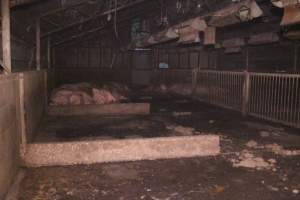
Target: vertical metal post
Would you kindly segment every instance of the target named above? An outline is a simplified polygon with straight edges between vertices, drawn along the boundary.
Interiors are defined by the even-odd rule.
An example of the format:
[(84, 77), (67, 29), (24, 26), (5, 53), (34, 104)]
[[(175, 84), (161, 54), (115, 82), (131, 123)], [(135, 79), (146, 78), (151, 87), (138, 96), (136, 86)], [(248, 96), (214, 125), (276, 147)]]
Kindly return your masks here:
[(78, 68), (79, 68), (79, 52), (81, 47), (75, 47), (76, 49), (76, 60), (75, 67)]
[(1, 4), (2, 22), (2, 41), (3, 59), (3, 66), (7, 72), (7, 73), (11, 73), (12, 69), (11, 58), (11, 39), (10, 20), (10, 1), (8, 0), (1, 0)]
[(52, 52), (51, 45), (51, 39), (49, 36), (47, 39), (47, 65), (49, 70), (51, 67), (51, 50)]
[(249, 71), (249, 50), (247, 46), (246, 49), (246, 71)]
[(99, 38), (99, 57), (98, 55), (99, 59), (99, 63), (98, 67), (100, 70), (101, 66), (101, 41)]
[(56, 54), (55, 47), (53, 46), (51, 46), (51, 66), (55, 71), (56, 58)]
[(91, 64), (90, 59), (90, 43), (91, 42), (87, 41), (87, 66), (89, 69), (90, 66), (90, 62)]
[(298, 60), (298, 48), (299, 48), (298, 44), (294, 44), (294, 72), (298, 71), (297, 70)]
[(248, 71), (246, 71), (244, 75), (245, 77), (243, 88), (243, 103), (242, 112), (244, 116), (247, 116), (248, 112), (249, 99), (250, 95), (250, 75)]
[(36, 24), (36, 66), (37, 70), (40, 70), (41, 68), (41, 45), (40, 30), (40, 19), (37, 19)]
[(201, 51), (199, 50), (197, 63), (198, 69), (199, 72), (201, 69)]

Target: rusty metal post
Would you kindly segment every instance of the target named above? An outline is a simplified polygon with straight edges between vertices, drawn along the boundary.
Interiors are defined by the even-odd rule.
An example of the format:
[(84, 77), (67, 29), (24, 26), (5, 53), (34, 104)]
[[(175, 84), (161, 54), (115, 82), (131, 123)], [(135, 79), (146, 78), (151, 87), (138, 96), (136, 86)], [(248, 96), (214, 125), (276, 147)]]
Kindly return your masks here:
[(244, 75), (244, 79), (243, 92), (243, 101), (242, 110), (243, 116), (247, 116), (248, 112), (249, 99), (250, 95), (250, 74), (247, 70)]

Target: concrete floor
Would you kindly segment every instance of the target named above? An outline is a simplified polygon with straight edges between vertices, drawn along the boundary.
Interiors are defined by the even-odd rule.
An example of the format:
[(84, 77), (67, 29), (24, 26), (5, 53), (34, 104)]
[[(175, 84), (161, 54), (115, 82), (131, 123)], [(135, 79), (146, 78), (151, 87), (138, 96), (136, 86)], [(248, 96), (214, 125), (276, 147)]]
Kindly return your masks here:
[[(284, 159), (280, 160), (280, 166), (278, 172), (268, 171), (258, 171), (250, 169), (234, 168), (231, 165), (225, 158), (219, 157), (213, 158), (202, 158), (155, 161), (149, 161), (118, 164), (109, 164), (85, 166), (43, 168), (29, 170), (26, 177), (22, 183), (21, 196), (20, 200), (35, 200), (39, 199), (48, 200), (97, 200), (101, 199), (110, 200), (122, 199), (131, 200), (138, 199), (169, 200), (181, 200), (185, 199), (202, 200), (218, 199), (223, 200), (239, 200), (243, 199), (252, 200), (299, 200), (299, 194), (294, 194), (292, 190), (300, 187), (299, 162), (295, 159)], [(283, 178), (287, 178), (286, 182)]]
[[(230, 200), (286, 200), (300, 199), (300, 140), (299, 130), (292, 129), (264, 122), (250, 118), (243, 118), (237, 113), (210, 106), (185, 99), (172, 98), (152, 99), (152, 115), (145, 118), (141, 117), (133, 117), (119, 120), (108, 119), (101, 125), (104, 135), (99, 134), (103, 137), (113, 137), (117, 139), (136, 136), (141, 137), (154, 137), (170, 133), (170, 129), (165, 128), (170, 124), (186, 128), (185, 132), (194, 129), (193, 134), (208, 133), (221, 135), (221, 155), (212, 157), (150, 161), (144, 161), (125, 163), (102, 164), (83, 166), (57, 167), (36, 168), (27, 170), (26, 176), (21, 185), (20, 200), (54, 200), (77, 200), (120, 199), (129, 200), (138, 199), (169, 200), (184, 199), (207, 200), (211, 199)], [(89, 135), (74, 134), (69, 137), (62, 137), (56, 132), (54, 139), (71, 140), (77, 140), (83, 137), (89, 137)], [(174, 112), (191, 112), (191, 115), (174, 116)], [(109, 132), (117, 123), (119, 128), (115, 135)], [(53, 124), (47, 122), (41, 130), (49, 129), (50, 125), (57, 124), (54, 119)], [(142, 126), (141, 130), (136, 132), (138, 126)], [(117, 132), (127, 133), (119, 136)], [(160, 123), (152, 123), (153, 121), (157, 122), (158, 117)]]

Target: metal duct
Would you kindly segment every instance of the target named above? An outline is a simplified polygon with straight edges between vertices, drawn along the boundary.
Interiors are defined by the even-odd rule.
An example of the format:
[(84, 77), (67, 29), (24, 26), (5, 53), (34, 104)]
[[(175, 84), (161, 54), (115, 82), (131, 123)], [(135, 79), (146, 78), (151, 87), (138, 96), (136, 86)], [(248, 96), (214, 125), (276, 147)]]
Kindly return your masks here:
[(219, 27), (223, 27), (229, 25), (240, 23), (253, 20), (255, 18), (261, 17), (263, 15), (263, 11), (262, 10), (256, 2), (255, 0), (245, 0), (234, 3), (233, 3), (226, 7), (220, 10), (215, 12), (211, 15), (211, 19), (207, 22), (209, 26)]

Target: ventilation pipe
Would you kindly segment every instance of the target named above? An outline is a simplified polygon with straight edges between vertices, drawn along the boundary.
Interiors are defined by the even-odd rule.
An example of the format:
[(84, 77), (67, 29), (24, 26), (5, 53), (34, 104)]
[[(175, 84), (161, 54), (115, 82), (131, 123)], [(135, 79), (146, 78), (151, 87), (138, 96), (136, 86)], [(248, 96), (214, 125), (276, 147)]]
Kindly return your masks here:
[(13, 7), (19, 6), (22, 5), (34, 3), (35, 2), (40, 1), (42, 0), (10, 0), (10, 6)]

